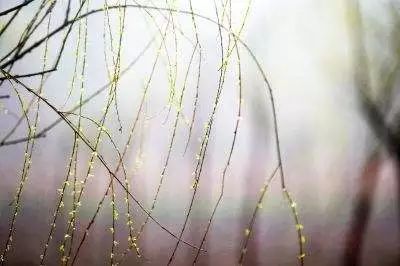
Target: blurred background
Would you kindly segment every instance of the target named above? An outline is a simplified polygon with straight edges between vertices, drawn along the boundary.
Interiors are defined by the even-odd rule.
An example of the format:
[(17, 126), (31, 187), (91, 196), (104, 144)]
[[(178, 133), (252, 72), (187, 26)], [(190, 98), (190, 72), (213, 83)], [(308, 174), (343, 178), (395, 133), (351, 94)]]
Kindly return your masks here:
[[(250, 232), (249, 226), (264, 184), (278, 164), (274, 116), (268, 87), (257, 64), (265, 74), (273, 92), (286, 187), (295, 201), (304, 237), (304, 265), (400, 265), (400, 105), (399, 74), (400, 46), (400, 6), (398, 1), (327, 1), (307, 0), (285, 1), (224, 0), (208, 1), (67, 1), (13, 1), (0, 1), (0, 66), (2, 70), (0, 92), (0, 249), (5, 265), (71, 264), (82, 265), (120, 264), (127, 265), (166, 265), (178, 241), (151, 219), (144, 225), (147, 215), (115, 180), (100, 209), (74, 261), (74, 256), (100, 201), (108, 189), (110, 174), (98, 159), (90, 160), (93, 155), (102, 159), (142, 205), (163, 226), (177, 236), (183, 230), (182, 239), (199, 247), (224, 183), (224, 194), (219, 204), (197, 261), (197, 265), (237, 265), (249, 234), (243, 265), (299, 265), (299, 245), (291, 208), (282, 193), (279, 174), (273, 178), (263, 199)], [(196, 257), (197, 250), (181, 242), (173, 258), (173, 265), (191, 265)], [(60, 115), (67, 118), (96, 149), (94, 153), (82, 140), (74, 147), (76, 135), (66, 121), (60, 120)], [(55, 212), (60, 204), (60, 192), (62, 197), (53, 233), (49, 236)], [(26, 88), (31, 88), (48, 101), (40, 101)], [(130, 232), (135, 246), (128, 252)], [(81, 97), (90, 100), (79, 107)], [(52, 70), (42, 75), (23, 75)], [(78, 201), (76, 197), (83, 186), (82, 198)], [(33, 129), (38, 138), (28, 138)], [(68, 227), (73, 216), (73, 229)], [(119, 163), (122, 153), (124, 166)]]

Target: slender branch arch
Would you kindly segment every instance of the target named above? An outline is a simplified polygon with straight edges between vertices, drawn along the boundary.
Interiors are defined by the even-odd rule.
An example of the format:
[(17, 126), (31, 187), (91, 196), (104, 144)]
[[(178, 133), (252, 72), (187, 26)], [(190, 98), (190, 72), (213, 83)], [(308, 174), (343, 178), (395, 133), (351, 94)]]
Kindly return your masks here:
[[(266, 95), (271, 105), (273, 119), (276, 154), (280, 174), (281, 188), (286, 199), (291, 207), (297, 229), (300, 224), (295, 203), (287, 190), (286, 186), (279, 134), (278, 122), (276, 106), (272, 87), (268, 78), (260, 63), (255, 55), (248, 45), (237, 35), (221, 23), (201, 14), (195, 13), (191, 11), (145, 5), (133, 4), (127, 4), (125, 5), (114, 5), (106, 7), (109, 10), (117, 10), (131, 8), (150, 10), (154, 10), (191, 16), (196, 17), (209, 22), (215, 25), (229, 35), (233, 37), (235, 41), (232, 49), (236, 47), (237, 43), (243, 46), (252, 60), (255, 64), (258, 71), (261, 76), (266, 87)], [(64, 23), (22, 51), (16, 56), (10, 60), (3, 63), (0, 67), (5, 77), (9, 77), (16, 82), (21, 85), (29, 92), (37, 97), (60, 116), (61, 119), (70, 126), (73, 131), (80, 137), (91, 150), (96, 151), (89, 143), (66, 117), (66, 115), (61, 112), (48, 101), (33, 90), (25, 85), (17, 79), (2, 69), (10, 66), (40, 46), (45, 42), (68, 27), (68, 33), (70, 32), (73, 24), (78, 21), (97, 13), (104, 12), (104, 8), (100, 8), (91, 10), (81, 15), (77, 15), (74, 19), (65, 21)], [(199, 248), (187, 242), (181, 240), (181, 236), (177, 236), (166, 228), (155, 219), (128, 190), (120, 180), (119, 180), (108, 166), (101, 155), (97, 157), (103, 165), (114, 179), (119, 183), (140, 208), (145, 213), (161, 228), (180, 242), (182, 242), (198, 250)], [(304, 263), (304, 250), (302, 228), (297, 230), (299, 243), (299, 258), (302, 266)], [(62, 45), (62, 49), (65, 47), (66, 38), (64, 38)], [(57, 64), (61, 57), (61, 53), (57, 60)]]

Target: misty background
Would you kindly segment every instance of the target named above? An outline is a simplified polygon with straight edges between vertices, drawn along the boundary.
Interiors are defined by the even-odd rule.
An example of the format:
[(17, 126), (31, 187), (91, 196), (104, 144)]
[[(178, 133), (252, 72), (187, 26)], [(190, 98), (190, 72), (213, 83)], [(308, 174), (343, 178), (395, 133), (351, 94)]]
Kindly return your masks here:
[[(354, 1), (324, 1), (308, 0), (286, 1), (260, 1), (232, 0), (232, 27), (236, 33), (242, 22), (249, 2), (250, 8), (240, 38), (250, 47), (271, 83), (275, 100), (283, 165), (288, 189), (296, 202), (301, 222), (304, 226), (306, 265), (343, 265), (359, 195), (369, 194), (371, 204), (362, 241), (359, 265), (400, 265), (399, 173), (396, 159), (376, 135), (363, 107), (359, 91), (364, 91), (385, 115), (386, 123), (395, 125), (400, 111), (397, 66), (399, 59), (399, 3), (395, 1), (360, 1), (358, 8)], [(227, 173), (223, 199), (216, 213), (199, 260), (198, 265), (236, 265), (240, 255), (243, 239), (264, 182), (277, 165), (272, 113), (268, 92), (255, 63), (242, 45), (238, 44), (240, 55), (243, 105), (236, 143)], [(191, 15), (174, 13), (174, 22), (182, 33), (169, 31), (165, 39), (168, 55), (162, 48), (131, 145), (124, 162), (133, 194), (149, 209), (156, 191), (167, 154), (177, 109), (168, 103), (170, 64), (177, 73), (175, 102), (179, 99), (193, 47), (194, 33)], [(196, 92), (198, 54), (196, 53), (189, 73), (174, 145), (157, 204), (152, 215), (175, 234), (181, 230), (193, 191), (193, 173), (204, 129), (211, 112), (218, 83), (221, 54), (218, 26), (200, 17), (196, 17), (202, 52), (202, 60), (197, 113), (188, 147), (185, 151)], [(47, 236), (59, 194), (57, 190), (62, 186), (73, 144), (74, 134), (63, 121), (36, 141), (29, 176), (24, 188), (11, 250), (6, 265), (37, 265)], [(106, 126), (119, 149), (123, 149), (161, 42), (160, 33), (154, 23), (164, 28), (169, 11), (151, 10), (152, 18), (142, 8), (127, 8), (121, 58), (121, 69), (125, 68), (150, 41), (150, 46), (129, 71), (121, 76), (117, 90), (118, 109), (122, 127), (120, 133), (117, 111), (112, 103)], [(183, 239), (191, 243), (199, 243), (220, 192), (221, 177), (229, 152), (235, 128), (239, 98), (237, 60), (233, 51), (209, 139), (209, 144), (194, 204)], [(245, 265), (296, 265), (298, 248), (295, 223), (277, 177), (272, 182), (257, 216), (246, 254)], [(13, 211), (12, 202), (20, 178), (25, 144), (0, 145), (0, 247), (3, 252)], [(104, 58), (105, 48), (111, 66), (110, 40), (104, 38), (104, 13), (100, 12), (88, 17), (87, 69), (84, 79), (86, 97), (109, 81)], [(74, 66), (78, 29), (77, 24), (72, 31), (56, 71), (48, 75), (44, 87), (45, 98), (65, 112), (79, 102), (79, 88), (75, 88), (67, 102)], [(76, 261), (78, 265), (108, 265), (112, 241), (110, 231), (113, 210), (107, 198)], [(150, 220), (138, 243), (144, 257), (138, 258), (132, 250), (122, 264), (154, 265), (166, 264), (176, 241)], [(79, 240), (109, 182), (109, 175), (102, 165), (96, 160), (93, 177), (89, 180), (83, 196), (76, 228)], [(0, 95), (10, 95), (9, 99), (0, 99), (0, 139), (7, 134), (22, 114), (17, 98), (10, 83), (6, 81), (0, 86)], [(0, 53), (2, 57), (15, 46), (28, 21), (40, 6), (40, 1), (34, 1), (25, 7), (0, 38)], [(72, 197), (68, 195), (49, 248), (46, 265), (60, 264), (59, 243), (63, 239)], [(120, 213), (117, 223), (118, 254), (127, 248), (124, 190), (116, 183), (116, 204)], [(42, 65), (43, 45), (15, 64), (10, 73), (17, 74), (36, 72)], [(83, 115), (100, 120), (107, 98), (106, 90), (83, 107)], [(118, 163), (118, 155), (107, 137), (103, 137), (99, 152), (113, 170)], [(217, 21), (213, 1), (192, 1), (194, 12)], [(175, 266), (191, 264), (196, 251), (181, 243), (174, 261)], [(59, 117), (42, 102), (39, 114), (39, 129), (44, 128)], [(57, 1), (52, 14), (52, 27), (62, 24), (68, 1)], [(91, 151), (81, 144), (78, 163), (79, 176), (84, 176)], [(56, 58), (64, 33), (59, 33), (49, 40), (49, 62)], [(147, 216), (132, 202), (134, 227), (138, 229)], [(98, 128), (86, 120), (81, 127), (90, 140), (94, 140)], [(118, 35), (118, 17), (116, 9), (109, 11), (114, 38)], [(9, 139), (26, 138), (27, 128), (24, 122)], [(27, 45), (46, 35), (46, 23), (42, 24)], [(40, 76), (22, 79), (24, 83), (34, 88), (39, 86)], [(189, 1), (171, 1), (179, 10), (190, 10)], [(365, 176), (376, 176), (371, 186), (360, 192)], [(6, 10), (21, 1), (0, 1), (0, 10)], [(104, 2), (91, 0), (89, 10), (104, 6)], [(28, 103), (33, 96), (18, 86), (24, 100)], [(147, 5), (166, 6), (164, 1), (143, 2)], [(0, 17), (2, 25), (11, 17), (11, 13)], [(223, 31), (223, 42), (227, 46), (229, 35)], [(78, 3), (73, 3), (71, 13), (76, 12)], [(221, 1), (217, 1), (218, 12), (222, 13)], [(391, 87), (384, 86), (390, 75)], [(357, 36), (361, 30), (362, 44)], [(119, 1), (107, 1), (111, 6)], [(226, 18), (223, 25), (229, 26)]]

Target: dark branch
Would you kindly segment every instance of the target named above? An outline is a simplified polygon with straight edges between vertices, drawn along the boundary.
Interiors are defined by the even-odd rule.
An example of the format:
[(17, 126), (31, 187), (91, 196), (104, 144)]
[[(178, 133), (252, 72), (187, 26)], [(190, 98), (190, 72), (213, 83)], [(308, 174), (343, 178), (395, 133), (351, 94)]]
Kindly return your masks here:
[[(42, 75), (44, 74), (53, 72), (57, 70), (56, 68), (53, 68), (51, 69), (38, 72), (31, 73), (25, 74), (15, 75), (12, 77), (19, 78), (26, 78), (36, 76)], [(5, 77), (1, 77), (0, 80), (1, 81), (6, 80), (11, 78)]]
[(22, 3), (13, 7), (8, 9), (1, 12), (0, 11), (0, 16), (2, 16), (7, 15), (7, 14), (16, 10), (19, 10), (34, 1), (35, 0), (27, 0)]

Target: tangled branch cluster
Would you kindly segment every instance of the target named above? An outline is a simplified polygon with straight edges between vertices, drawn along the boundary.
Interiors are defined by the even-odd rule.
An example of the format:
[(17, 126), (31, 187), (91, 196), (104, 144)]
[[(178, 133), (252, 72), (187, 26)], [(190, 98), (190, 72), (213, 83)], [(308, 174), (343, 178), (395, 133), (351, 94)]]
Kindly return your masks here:
[[(151, 1), (144, 3), (126, 0), (110, 1), (88, 1), (28, 0), (0, 12), (1, 21), (0, 38), (4, 38), (21, 16), (26, 16), (25, 10), (34, 10), (33, 16), (25, 19), (25, 27), (15, 43), (1, 49), (0, 68), (2, 75), (0, 79), (1, 101), (15, 101), (19, 106), (20, 113), (15, 123), (0, 141), (0, 148), (12, 145), (24, 145), (23, 163), (14, 199), (10, 205), (13, 210), (6, 239), (2, 239), (0, 250), (1, 266), (7, 263), (9, 254), (13, 251), (13, 243), (17, 230), (16, 221), (23, 208), (22, 196), (29, 186), (28, 180), (37, 142), (45, 142), (47, 137), (58, 124), (67, 125), (72, 135), (72, 146), (61, 186), (57, 190), (59, 194), (46, 237), (38, 240), (42, 251), (38, 260), (42, 266), (48, 262), (49, 245), (58, 245), (60, 264), (73, 266), (79, 259), (79, 255), (96, 220), (108, 200), (111, 205), (111, 222), (110, 265), (120, 264), (131, 251), (139, 257), (144, 256), (140, 247), (140, 240), (149, 221), (154, 223), (174, 241), (174, 246), (166, 264), (172, 264), (180, 246), (185, 245), (195, 250), (194, 265), (205, 251), (204, 245), (213, 222), (218, 215), (218, 208), (223, 200), (224, 190), (241, 125), (243, 98), (243, 89), (241, 57), (245, 56), (251, 59), (264, 81), (265, 94), (269, 101), (272, 113), (276, 154), (276, 166), (265, 182), (243, 235), (242, 247), (237, 259), (238, 264), (243, 264), (256, 219), (271, 181), (276, 175), (280, 180), (282, 192), (291, 210), (297, 232), (299, 265), (303, 265), (305, 254), (303, 227), (299, 219), (296, 204), (286, 186), (279, 139), (277, 115), (272, 88), (265, 73), (255, 55), (241, 38), (251, 7), (251, 0), (247, 4), (240, 17), (234, 20), (232, 13), (234, 7), (231, 0), (214, 1), (215, 17), (209, 17), (197, 12), (192, 0), (188, 0), (188, 9), (180, 9), (174, 0), (166, 0), (164, 5), (156, 5)], [(150, 209), (145, 206), (131, 188), (132, 177), (140, 166), (140, 162), (131, 173), (126, 166), (127, 158), (132, 149), (133, 142), (139, 143), (142, 138), (140, 133), (149, 118), (146, 106), (148, 102), (158, 65), (166, 61), (167, 83), (164, 87), (168, 95), (161, 112), (166, 114), (165, 125), (173, 114), (167, 149)], [(204, 165), (217, 114), (230, 68), (234, 68), (237, 87), (237, 99), (230, 143), (220, 176), (218, 198), (212, 208), (199, 242), (194, 244), (183, 239), (201, 184)], [(173, 151), (177, 149), (177, 133), (180, 127), (186, 132), (184, 156), (189, 156), (186, 152), (189, 146), (198, 145), (191, 179), (190, 197), (183, 219), (183, 226), (175, 233), (160, 222), (153, 212), (159, 203), (159, 196), (165, 180)], [(213, 92), (212, 104), (204, 127), (199, 123), (198, 114), (200, 99), (205, 88), (201, 85), (205, 52), (201, 40), (199, 23), (206, 23), (217, 30), (220, 59), (217, 68), (218, 80)], [(148, 75), (140, 78), (144, 81), (142, 93), (137, 95), (139, 102), (133, 118), (127, 124), (121, 117), (118, 94), (121, 88), (121, 78), (140, 62), (150, 49), (155, 49)], [(102, 39), (104, 46), (103, 52), (98, 55), (104, 57), (108, 83), (88, 94), (88, 49), (91, 32), (89, 20), (95, 16), (102, 16), (104, 21)], [(123, 49), (128, 49), (126, 34), (130, 25), (126, 22), (130, 10), (138, 10), (150, 26), (156, 29), (156, 33), (131, 62), (123, 67)], [(109, 177), (108, 184), (92, 215), (89, 223), (84, 227), (79, 221), (85, 193), (89, 182), (96, 182), (95, 173), (97, 168), (105, 169)], [(69, 86), (61, 85), (57, 88), (64, 99), (61, 104), (46, 96), (46, 81), (61, 72), (67, 47), (71, 43), (75, 47), (73, 70)], [(127, 249), (120, 250), (117, 222), (121, 208), (118, 199), (123, 203), (127, 229)], [(106, 94), (100, 119), (85, 111), (85, 106), (101, 94)], [(69, 214), (61, 242), (52, 241), (59, 224), (64, 223), (59, 217), (63, 209)], [(35, 65), (35, 71), (28, 73), (19, 73), (20, 65), (28, 62), (31, 54), (38, 57), (42, 63)], [(40, 124), (40, 114), (43, 108), (57, 115), (57, 119), (47, 125)], [(111, 121), (117, 121), (119, 133), (127, 135), (122, 146), (108, 127)], [(101, 147), (108, 144), (113, 151), (117, 162), (114, 167), (101, 151)], [(188, 61), (180, 60), (180, 53), (184, 43), (190, 47), (190, 57)], [(204, 128), (198, 144), (194, 140), (194, 130)], [(137, 207), (145, 219), (139, 225), (135, 216)], [(139, 144), (136, 154), (136, 161), (141, 162), (144, 157)], [(184, 30), (179, 21), (184, 17), (192, 22)], [(21, 127), (26, 128), (26, 136), (17, 137), (16, 133)], [(89, 128), (94, 126), (97, 130), (93, 137), (89, 132)], [(89, 149), (90, 155), (86, 159), (81, 153)], [(68, 109), (73, 99), (77, 99), (77, 104)], [(117, 189), (122, 189), (122, 194), (118, 195)], [(191, 106), (189, 112), (184, 106)], [(88, 161), (82, 166), (84, 160)]]

